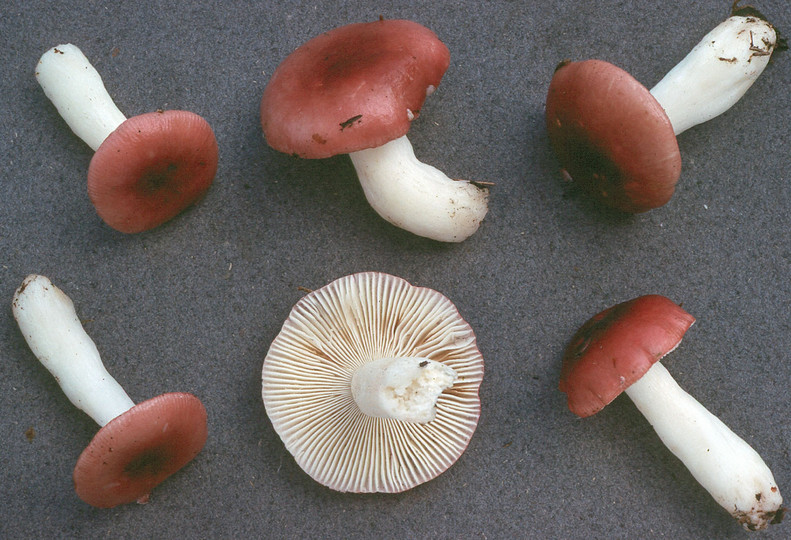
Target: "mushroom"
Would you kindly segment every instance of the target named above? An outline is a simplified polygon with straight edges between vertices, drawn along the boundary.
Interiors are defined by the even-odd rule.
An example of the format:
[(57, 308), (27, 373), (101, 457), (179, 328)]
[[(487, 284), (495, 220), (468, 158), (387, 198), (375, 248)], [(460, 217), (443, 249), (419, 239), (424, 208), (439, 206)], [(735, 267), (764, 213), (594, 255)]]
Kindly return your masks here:
[(646, 295), (614, 306), (592, 317), (574, 335), (564, 355), (559, 388), (566, 393), (570, 410), (581, 417), (592, 416), (624, 391), (650, 423), (669, 450), (678, 457), (712, 497), (747, 529), (758, 530), (781, 521), (783, 516), (782, 497), (770, 470), (758, 453), (690, 395), (682, 390), (659, 360), (676, 348), (695, 318), (664, 296)]
[(75, 466), (73, 476), (76, 494), (84, 501), (94, 506), (107, 508), (135, 501), (142, 503), (147, 502), (151, 490), (194, 458), (202, 448), (207, 438), (207, 417), (205, 409), (198, 398), (188, 393), (167, 393), (135, 405), (123, 389), (104, 367), (95, 344), (85, 332), (78, 318), (72, 301), (45, 276), (29, 275), (14, 294), (12, 309), (23, 336), (34, 354), (55, 378), (70, 401), (96, 421), (102, 427), (80, 456)]
[(332, 30), (310, 40), (291, 53), (276, 69), (264, 92), (261, 104), (261, 121), (267, 144), (280, 151), (306, 158), (322, 158), (349, 153), (367, 200), (378, 214), (391, 223), (417, 235), (445, 242), (461, 242), (476, 231), (488, 210), (488, 189), (481, 183), (453, 180), (437, 169), (418, 160), (406, 135), (411, 123), (418, 115), (426, 97), (434, 91), (449, 65), (449, 51), (433, 32), (417, 23), (405, 20), (379, 20), (374, 22), (352, 24)]
[(304, 297), (296, 304), (270, 348), (262, 368), (262, 397), (273, 427), (302, 469), (318, 482), (334, 490), (345, 492), (402, 492), (434, 478), (451, 466), (465, 450), (479, 421), (480, 407), (478, 391), (483, 375), (483, 361), (472, 330), (445, 296), (431, 289), (412, 286), (403, 279), (383, 273), (368, 272), (342, 277)]
[(664, 205), (672, 196), (681, 171), (681, 159), (675, 135), (719, 115), (734, 105), (764, 70), (777, 43), (776, 31), (755, 8), (734, 8), (733, 14), (704, 37), (697, 46), (656, 85), (649, 91), (622, 69), (601, 60), (560, 63), (551, 81), (546, 102), (546, 124), (551, 144), (565, 175), (571, 178), (584, 190), (607, 205), (626, 212), (639, 213)]
[(186, 111), (156, 111), (128, 119), (119, 110), (106, 90), (100, 76), (81, 51), (73, 44), (57, 45), (43, 54), (37, 66), (36, 79), (74, 133), (86, 142), (95, 152), (89, 166), (87, 183), (89, 196), (99, 216), (111, 227), (125, 233), (136, 233), (151, 229), (167, 221), (197, 201), (210, 187), (217, 170), (218, 148), (214, 134), (208, 123), (197, 114)]

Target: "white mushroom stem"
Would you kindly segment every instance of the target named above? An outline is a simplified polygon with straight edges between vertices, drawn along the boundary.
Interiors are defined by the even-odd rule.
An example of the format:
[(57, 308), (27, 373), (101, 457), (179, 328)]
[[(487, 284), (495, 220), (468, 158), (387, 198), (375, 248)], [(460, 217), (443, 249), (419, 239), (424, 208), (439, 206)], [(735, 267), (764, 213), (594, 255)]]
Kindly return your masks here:
[(104, 367), (95, 344), (85, 332), (78, 318), (72, 301), (46, 277), (38, 275), (30, 275), (23, 282), (14, 295), (12, 310), (21, 331), (32, 351), (39, 360), (53, 375), (70, 401), (90, 416), (101, 426), (133, 407), (133, 402), (118, 383), (109, 374)]
[(352, 395), (360, 410), (369, 416), (381, 418), (390, 418), (406, 422), (427, 423), (435, 418), (437, 401), (442, 391), (452, 386), (458, 376), (451, 367), (436, 361), (423, 358), (407, 357), (396, 357), (379, 359), (360, 366), (353, 375), (351, 385)]
[(451, 179), (433, 166), (421, 162), (416, 158), (411, 144), (405, 135), (379, 147), (350, 153), (350, 156), (358, 175), (367, 200), (378, 214), (391, 223), (417, 235), (445, 242), (461, 242), (473, 234), (478, 228), (488, 210), (488, 190), (467, 181)]
[(777, 43), (776, 32), (770, 23), (755, 16), (732, 16), (719, 25), (703, 38), (682, 61), (678, 64), (650, 91), (665, 110), (677, 135), (694, 126), (720, 115), (736, 103), (764, 70)]
[(116, 106), (106, 89), (99, 74), (78, 47), (71, 44), (55, 46), (42, 55), (36, 69), (36, 78), (47, 96), (52, 102), (74, 133), (96, 151), (102, 143), (126, 118)]
[(746, 528), (753, 530), (766, 528), (781, 510), (782, 498), (771, 471), (757, 452), (678, 385), (664, 367), (658, 361), (644, 376), (625, 391), (656, 431), (662, 441), (684, 464), (703, 487)]

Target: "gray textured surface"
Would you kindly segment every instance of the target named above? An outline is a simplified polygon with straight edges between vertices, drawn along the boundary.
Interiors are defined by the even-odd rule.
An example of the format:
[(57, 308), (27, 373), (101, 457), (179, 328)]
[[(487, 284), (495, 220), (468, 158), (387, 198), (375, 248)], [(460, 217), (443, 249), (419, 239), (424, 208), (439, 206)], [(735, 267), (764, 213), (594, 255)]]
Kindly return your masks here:
[[(791, 63), (780, 54), (742, 101), (728, 113), (680, 136), (684, 168), (675, 197), (666, 207), (631, 218), (599, 210), (561, 180), (543, 126), (544, 97), (555, 65), (564, 58), (610, 60), (651, 86), (729, 11), (728, 1), (630, 2), (439, 2), (407, 8), (396, 2), (149, 2), (29, 1), (0, 7), (0, 39), (3, 43), (0, 113), (0, 295), (8, 300), (27, 273), (45, 273), (72, 297), (108, 368), (136, 402), (169, 390), (194, 392), (209, 409), (209, 441), (195, 461), (154, 491), (150, 503), (100, 511), (82, 503), (73, 492), (70, 471), (97, 427), (70, 404), (27, 348), (7, 307), (0, 316), (0, 537), (205, 537), (332, 537), (739, 538), (746, 535), (696, 483), (625, 398), (585, 422), (572, 416), (556, 388), (562, 351), (574, 330), (590, 315), (614, 303), (649, 292), (668, 295), (699, 319), (679, 349), (665, 362), (679, 383), (755, 447), (771, 467), (780, 486), (791, 498), (791, 416), (790, 213)], [(474, 329), (486, 363), (480, 424), (466, 453), (444, 475), (401, 495), (334, 494), (300, 471), (271, 428), (260, 399), (260, 371), (265, 352), (304, 287), (315, 289), (344, 274), (365, 270), (385, 271), (446, 294)], [(302, 162), (274, 152), (262, 140), (257, 107), (268, 77), (283, 57), (310, 36), (343, 24), (376, 18), (410, 18), (433, 29), (451, 50), (451, 67), (410, 132), (418, 156), (455, 176), (496, 182), (489, 216), (477, 234), (461, 245), (443, 245), (411, 236), (386, 224), (368, 207), (347, 157)], [(217, 181), (200, 205), (153, 232), (128, 237), (110, 230), (97, 218), (84, 188), (91, 150), (71, 133), (36, 84), (32, 70), (43, 51), (61, 42), (75, 42), (95, 64), (120, 109), (129, 114), (179, 107), (202, 114), (215, 128), (221, 155)], [(764, 0), (759, 6), (781, 30), (791, 28), (787, 0)], [(761, 538), (788, 538), (790, 524), (783, 524)]]

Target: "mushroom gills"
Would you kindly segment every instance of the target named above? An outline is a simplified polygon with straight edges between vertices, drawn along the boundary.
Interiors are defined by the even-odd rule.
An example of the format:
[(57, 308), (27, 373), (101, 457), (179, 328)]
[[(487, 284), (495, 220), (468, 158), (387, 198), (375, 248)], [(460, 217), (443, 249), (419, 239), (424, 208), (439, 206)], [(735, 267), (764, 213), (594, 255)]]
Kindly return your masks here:
[(468, 181), (451, 179), (440, 170), (417, 159), (411, 144), (405, 135), (378, 147), (353, 152), (349, 154), (369, 203), (379, 215), (392, 224), (418, 235), (444, 242), (461, 242), (477, 231), (488, 210), (488, 189), (479, 187)]
[(424, 358), (407, 357), (380, 358), (360, 366), (353, 374), (351, 384), (352, 395), (361, 412), (369, 416), (381, 418), (390, 418), (401, 421), (425, 424), (433, 420), (436, 414), (436, 403), (441, 393), (452, 386), (459, 376), (451, 367), (436, 361)]

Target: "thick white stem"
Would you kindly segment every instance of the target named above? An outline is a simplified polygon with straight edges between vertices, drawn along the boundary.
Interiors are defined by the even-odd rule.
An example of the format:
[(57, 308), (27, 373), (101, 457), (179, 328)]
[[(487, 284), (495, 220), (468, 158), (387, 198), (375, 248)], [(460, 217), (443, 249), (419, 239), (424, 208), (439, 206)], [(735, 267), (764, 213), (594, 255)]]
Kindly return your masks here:
[(658, 361), (640, 380), (625, 390), (627, 394), (651, 424), (663, 442), (684, 464), (696, 479), (712, 496), (715, 500), (750, 530), (763, 529), (771, 522), (782, 505), (782, 498), (771, 472), (758, 453), (690, 395), (680, 388), (665, 368)]
[(36, 69), (36, 78), (47, 96), (52, 102), (74, 133), (90, 146), (95, 152), (101, 144), (126, 118), (117, 107), (106, 90), (99, 74), (77, 46), (70, 44), (55, 46), (42, 55)]
[(418, 160), (407, 137), (403, 136), (380, 147), (354, 152), (350, 155), (367, 199), (377, 213), (392, 224), (418, 235), (445, 242), (462, 242), (476, 231), (488, 211), (488, 190), (462, 180), (453, 180), (437, 169)]
[(452, 386), (457, 377), (455, 371), (447, 365), (429, 359), (410, 357), (398, 357), (394, 358), (382, 358), (365, 364), (358, 368), (353, 375), (351, 385), (352, 396), (362, 412), (373, 417), (394, 419), (407, 422), (426, 423), (434, 419), (436, 412), (436, 403), (443, 390)]
[(38, 275), (29, 275), (13, 295), (12, 310), (21, 331), (32, 351), (39, 360), (53, 375), (71, 402), (90, 416), (101, 426), (134, 406), (133, 402), (118, 383), (109, 374), (104, 367), (95, 344), (85, 332), (78, 318), (71, 300), (46, 277)]
[(701, 40), (683, 60), (677, 64), (650, 92), (664, 108), (677, 135), (689, 128), (718, 116), (734, 105), (744, 94), (763, 71), (777, 42), (776, 32), (770, 23), (757, 17), (732, 16), (715, 28)]

